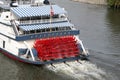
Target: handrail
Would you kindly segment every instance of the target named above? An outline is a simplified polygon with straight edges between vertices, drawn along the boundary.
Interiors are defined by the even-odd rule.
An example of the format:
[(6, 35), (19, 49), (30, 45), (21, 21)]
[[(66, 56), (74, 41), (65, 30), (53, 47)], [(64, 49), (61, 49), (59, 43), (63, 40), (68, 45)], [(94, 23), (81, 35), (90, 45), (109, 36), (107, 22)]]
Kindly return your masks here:
[[(42, 20), (33, 20), (23, 21), (19, 21), (20, 25), (29, 24), (41, 23), (46, 23), (50, 22), (50, 19), (46, 19)], [(57, 19), (52, 19), (52, 22), (64, 21), (68, 19), (65, 18), (61, 18)], [(31, 23), (31, 22), (32, 22), (33, 23)]]
[(80, 44), (83, 51), (83, 53), (81, 54), (85, 55), (89, 55), (89, 53), (85, 48), (83, 45), (82, 41), (77, 37), (76, 38), (77, 40), (79, 44)]
[(27, 46), (29, 50), (28, 52), (28, 50), (27, 50), (26, 54), (27, 56), (29, 51), (31, 52), (30, 53), (32, 58), (34, 62), (35, 60), (35, 58), (31, 49), (27, 43), (28, 42), (24, 41), (25, 45)]
[(14, 31), (16, 35), (20, 35), (19, 34), (17, 27), (17, 26), (14, 20), (11, 20), (11, 23), (13, 26)]
[[(18, 3), (19, 5), (22, 5), (22, 4), (34, 4), (28, 1), (14, 1), (15, 3)], [(7, 5), (10, 4), (11, 1), (4, 1), (4, 5)], [(13, 2), (13, 1), (12, 1)]]

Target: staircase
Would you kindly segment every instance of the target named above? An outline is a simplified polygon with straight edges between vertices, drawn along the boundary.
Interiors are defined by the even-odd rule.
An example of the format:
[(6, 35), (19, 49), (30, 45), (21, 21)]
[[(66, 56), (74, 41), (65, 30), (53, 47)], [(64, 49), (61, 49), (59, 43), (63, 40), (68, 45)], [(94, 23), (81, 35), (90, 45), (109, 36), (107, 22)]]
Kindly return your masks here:
[(53, 60), (66, 58), (78, 56), (79, 54), (79, 50), (74, 37), (72, 36), (67, 36), (63, 37), (57, 37), (51, 38), (41, 39), (37, 39), (35, 42), (34, 47), (37, 51), (38, 53), (38, 57), (43, 61)]
[(12, 20), (11, 23), (13, 27), (13, 29), (16, 35), (20, 35), (19, 34), (17, 27), (17, 26), (14, 20)]

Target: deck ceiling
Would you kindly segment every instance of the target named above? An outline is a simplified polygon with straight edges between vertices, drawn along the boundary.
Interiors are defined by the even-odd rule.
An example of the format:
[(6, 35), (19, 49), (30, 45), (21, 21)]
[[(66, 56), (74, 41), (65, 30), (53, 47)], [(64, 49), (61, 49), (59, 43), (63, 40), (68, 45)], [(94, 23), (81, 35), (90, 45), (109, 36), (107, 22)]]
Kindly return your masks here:
[(42, 29), (52, 28), (59, 27), (69, 27), (74, 25), (68, 22), (60, 22), (62, 23), (58, 23), (46, 24), (36, 24), (28, 25), (30, 24), (26, 25), (22, 25), (18, 27), (24, 31), (28, 31)]

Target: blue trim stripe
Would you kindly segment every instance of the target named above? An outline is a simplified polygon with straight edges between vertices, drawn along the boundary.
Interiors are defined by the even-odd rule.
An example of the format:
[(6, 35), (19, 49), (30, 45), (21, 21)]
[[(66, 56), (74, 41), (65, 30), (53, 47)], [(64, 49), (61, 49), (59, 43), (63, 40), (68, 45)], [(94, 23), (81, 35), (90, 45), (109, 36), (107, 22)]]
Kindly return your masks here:
[(34, 39), (43, 38), (55, 37), (62, 36), (74, 35), (78, 35), (80, 33), (79, 30), (70, 30), (72, 31), (67, 31), (53, 32), (42, 33), (36, 34), (27, 34), (29, 35), (25, 34), (27, 35), (16, 36), (16, 40), (18, 41), (22, 41)]

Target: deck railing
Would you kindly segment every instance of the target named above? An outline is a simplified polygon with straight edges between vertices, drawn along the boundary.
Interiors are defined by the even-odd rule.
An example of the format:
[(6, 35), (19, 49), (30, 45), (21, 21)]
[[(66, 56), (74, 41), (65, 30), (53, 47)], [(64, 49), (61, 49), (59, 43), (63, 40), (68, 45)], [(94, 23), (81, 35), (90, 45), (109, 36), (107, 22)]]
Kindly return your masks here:
[[(34, 2), (34, 1), (31, 0), (27, 1), (23, 0), (25, 1), (14, 1), (14, 2), (19, 4), (20, 5), (28, 4), (35, 5), (40, 5), (40, 2), (39, 4)], [(9, 0), (7, 1), (3, 1), (4, 3), (4, 5), (8, 5), (12, 2)]]
[[(50, 22), (50, 19), (45, 19), (43, 20), (31, 20), (23, 21), (19, 21), (20, 26), (21, 25), (28, 24), (30, 24), (43, 23), (49, 23)], [(60, 18), (58, 19), (52, 19), (51, 21), (53, 22), (66, 21), (68, 19), (66, 18)]]

